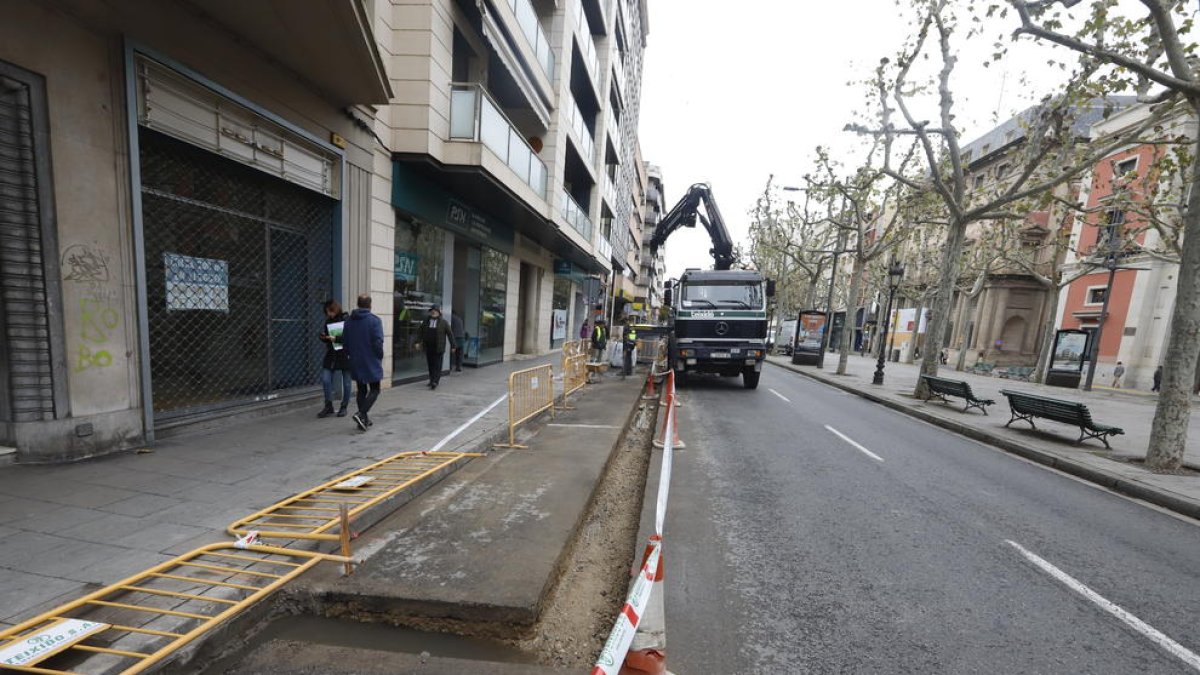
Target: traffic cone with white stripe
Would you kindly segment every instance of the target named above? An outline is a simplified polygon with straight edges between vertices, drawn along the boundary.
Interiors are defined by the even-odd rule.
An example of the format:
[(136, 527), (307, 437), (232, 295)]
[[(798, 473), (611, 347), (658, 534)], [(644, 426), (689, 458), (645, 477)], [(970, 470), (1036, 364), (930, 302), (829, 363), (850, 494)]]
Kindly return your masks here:
[(644, 400), (657, 400), (658, 396), (655, 385), (655, 369), (656, 363), (651, 362), (648, 372), (646, 392), (641, 398)]
[[(668, 422), (668, 416), (672, 415), (678, 406), (675, 403), (675, 396), (673, 392), (673, 387), (669, 387), (665, 402), (662, 407), (664, 411), (662, 422), (662, 434), (661, 438), (653, 440), (653, 445), (657, 448), (665, 448), (666, 437)], [(671, 424), (672, 430), (672, 447), (675, 449), (682, 449), (687, 447), (685, 443), (679, 438), (678, 429), (678, 419), (676, 415), (674, 419), (674, 424)]]

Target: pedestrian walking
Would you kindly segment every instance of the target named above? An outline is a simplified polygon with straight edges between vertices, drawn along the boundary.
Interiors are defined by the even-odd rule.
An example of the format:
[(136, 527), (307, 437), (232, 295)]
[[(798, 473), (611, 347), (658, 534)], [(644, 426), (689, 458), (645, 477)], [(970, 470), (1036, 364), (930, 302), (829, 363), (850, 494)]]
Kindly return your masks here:
[(372, 300), (370, 294), (360, 294), (357, 299), (357, 306), (345, 323), (342, 339), (349, 361), (350, 370), (357, 387), (356, 400), (357, 412), (351, 417), (360, 430), (365, 431), (374, 424), (369, 417), (369, 412), (380, 394), (380, 385), (383, 375), (382, 367), (384, 336), (381, 319), (371, 312)]
[(1116, 367), (1114, 368), (1113, 375), (1112, 387), (1116, 389), (1121, 388), (1122, 379), (1125, 372), (1125, 368), (1122, 362), (1118, 360)]
[(451, 335), (453, 339), (453, 348), (451, 360), (452, 369), (456, 372), (462, 372), (462, 367), (467, 336), (465, 329), (464, 322), (457, 312), (452, 311), (450, 323)]
[(326, 348), (322, 363), (321, 373), (324, 397), (324, 407), (317, 417), (325, 418), (334, 414), (333, 399), (333, 383), (336, 376), (341, 389), (341, 404), (336, 414), (339, 418), (346, 416), (351, 394), (351, 376), (349, 362), (343, 343), (342, 333), (348, 316), (337, 301), (330, 299), (324, 303), (325, 322), (318, 339), (325, 343)]
[(623, 378), (633, 374), (633, 355), (636, 347), (637, 335), (632, 320), (627, 320), (623, 328), (622, 335), (623, 357)]
[(1161, 385), (1163, 374), (1163, 368), (1160, 364), (1154, 372), (1152, 378), (1153, 379), (1152, 392), (1161, 392)]
[(581, 328), (579, 334), (579, 338), (585, 341), (589, 339), (591, 334), (591, 330), (590, 326), (589, 321), (585, 318), (581, 325)]
[(434, 305), (429, 310), (428, 317), (422, 330), (422, 339), (427, 361), (429, 377), (428, 385), (431, 390), (436, 389), (439, 383), (442, 369), (443, 356), (448, 342), (453, 347), (450, 324), (442, 317), (440, 306)]
[(605, 357), (605, 352), (607, 345), (607, 329), (606, 322), (602, 318), (596, 320), (591, 336), (592, 361), (597, 362), (603, 362)]

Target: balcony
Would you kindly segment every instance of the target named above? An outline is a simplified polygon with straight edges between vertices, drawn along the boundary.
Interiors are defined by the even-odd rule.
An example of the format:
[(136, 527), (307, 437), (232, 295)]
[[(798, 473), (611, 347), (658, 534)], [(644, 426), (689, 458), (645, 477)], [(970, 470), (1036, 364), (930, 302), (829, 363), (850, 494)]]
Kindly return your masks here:
[(451, 84), (450, 140), (480, 142), (489, 149), (541, 197), (546, 197), (546, 167), (526, 141), (523, 135), (509, 119), (481, 85), (472, 83)]
[(592, 133), (588, 128), (576, 101), (569, 91), (566, 95), (567, 99), (566, 111), (572, 138), (576, 141), (588, 167), (592, 166), (595, 156), (595, 142)]
[(617, 94), (624, 100), (627, 85), (624, 61), (619, 52), (614, 52), (613, 65), (612, 69), (614, 76), (614, 81), (617, 87)]
[(601, 234), (598, 236), (597, 247), (597, 255), (599, 257), (607, 262), (611, 260), (613, 255), (613, 248), (609, 241)]
[(584, 61), (595, 88), (599, 91), (599, 78), (600, 70), (598, 54), (590, 26), (581, 3), (577, 0), (574, 4), (574, 11), (576, 18), (576, 34)]
[(605, 172), (603, 183), (603, 197), (608, 201), (610, 208), (615, 209), (618, 204), (618, 194), (615, 183), (610, 175)]
[(555, 59), (548, 40), (530, 0), (507, 0), (509, 5), (517, 19), (518, 24), (534, 53), (544, 73), (549, 80), (553, 78), (555, 63)]
[(586, 209), (582, 208), (571, 195), (564, 190), (560, 190), (561, 204), (560, 212), (563, 218), (569, 225), (583, 236), (585, 240), (590, 241), (593, 228), (592, 221), (588, 218)]

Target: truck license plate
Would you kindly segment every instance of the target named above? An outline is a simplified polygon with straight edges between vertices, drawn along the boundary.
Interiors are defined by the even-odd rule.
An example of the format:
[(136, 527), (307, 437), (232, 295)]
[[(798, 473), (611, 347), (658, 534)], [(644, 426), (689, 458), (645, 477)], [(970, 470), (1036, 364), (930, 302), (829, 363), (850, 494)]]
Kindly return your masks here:
[(712, 358), (719, 359), (730, 359), (730, 353), (715, 352), (711, 354)]

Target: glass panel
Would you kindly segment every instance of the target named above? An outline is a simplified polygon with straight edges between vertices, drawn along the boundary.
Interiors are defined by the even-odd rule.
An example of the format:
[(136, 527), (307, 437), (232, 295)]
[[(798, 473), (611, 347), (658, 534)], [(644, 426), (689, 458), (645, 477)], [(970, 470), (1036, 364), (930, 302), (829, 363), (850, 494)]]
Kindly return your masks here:
[[(482, 364), (497, 362), (503, 360), (503, 353), (509, 260), (506, 254), (484, 247), (482, 261), (479, 333), (477, 347), (474, 351), (475, 363)], [(469, 350), (468, 357), (473, 354)]]
[(547, 171), (545, 166), (539, 158), (533, 156), (531, 164), (529, 185), (539, 194), (544, 197), (546, 192), (546, 185)]
[(455, 139), (475, 139), (475, 113), (476, 101), (479, 94), (477, 89), (471, 88), (469, 89), (455, 89), (451, 91), (450, 138)]
[(481, 126), (480, 135), (483, 143), (504, 161), (508, 161), (508, 153), (510, 130), (509, 124), (502, 114), (487, 97), (483, 97), (481, 104)]
[(510, 137), (508, 165), (528, 184), (530, 181), (530, 163), (532, 152), (521, 137), (516, 133), (512, 133)]
[(422, 322), (431, 306), (442, 304), (445, 232), (431, 225), (398, 220), (396, 225), (394, 257), (393, 380), (417, 376), (427, 372), (424, 354), (415, 347), (420, 341)]
[(569, 333), (568, 322), (569, 305), (571, 288), (571, 283), (567, 278), (555, 276), (552, 299), (551, 348), (559, 348), (567, 338)]

